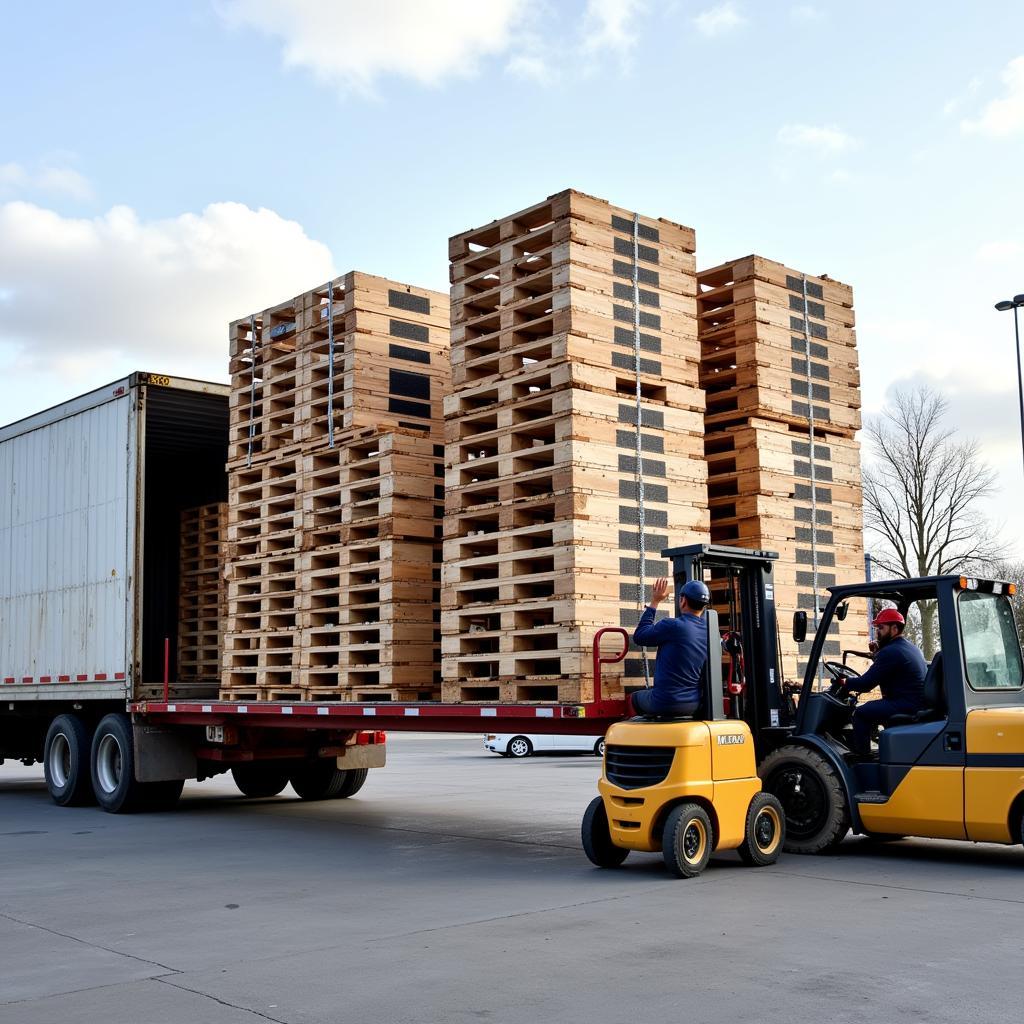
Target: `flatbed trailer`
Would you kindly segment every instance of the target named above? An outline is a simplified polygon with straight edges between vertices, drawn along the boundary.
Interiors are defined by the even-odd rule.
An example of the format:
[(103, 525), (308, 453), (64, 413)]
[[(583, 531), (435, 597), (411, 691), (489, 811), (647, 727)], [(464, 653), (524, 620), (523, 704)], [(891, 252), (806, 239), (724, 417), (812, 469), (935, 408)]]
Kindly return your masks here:
[[(0, 757), (43, 765), (50, 794), (59, 805), (97, 801), (111, 812), (172, 804), (187, 779), (204, 779), (230, 769), (242, 790), (256, 796), (280, 791), (289, 782), (307, 800), (350, 795), (361, 786), (368, 769), (384, 765), (386, 731), (487, 732), (500, 728), (517, 732), (597, 734), (627, 713), (625, 701), (603, 699), (600, 686), (601, 665), (623, 659), (629, 639), (625, 630), (611, 626), (594, 640), (595, 701), (582, 705), (220, 701), (215, 684), (205, 689), (180, 679), (177, 665), (178, 529), (182, 509), (227, 500), (228, 387), (222, 385), (139, 372), (0, 429), (0, 518)], [(619, 643), (601, 650), (602, 634), (616, 633)]]

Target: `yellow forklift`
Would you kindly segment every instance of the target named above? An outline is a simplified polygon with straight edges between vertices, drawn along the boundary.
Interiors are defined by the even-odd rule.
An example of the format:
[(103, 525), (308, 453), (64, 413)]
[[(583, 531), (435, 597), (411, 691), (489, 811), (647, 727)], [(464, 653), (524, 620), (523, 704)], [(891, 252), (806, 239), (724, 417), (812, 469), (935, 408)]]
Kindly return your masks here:
[[(713, 850), (734, 847), (756, 864), (748, 834), (737, 840), (737, 806), (757, 793), (750, 775), (726, 779), (699, 750), (751, 743), (763, 791), (778, 800), (784, 815), (779, 846), (791, 853), (823, 853), (835, 848), (850, 831), (881, 841), (909, 836), (1016, 844), (1024, 842), (1024, 665), (1012, 608), (1013, 584), (956, 576), (870, 582), (831, 588), (814, 638), (808, 643), (806, 611), (794, 613), (793, 636), (807, 657), (802, 686), (785, 684), (781, 677), (773, 582), (774, 553), (710, 545), (691, 545), (662, 552), (672, 560), (676, 593), (688, 579), (704, 579), (737, 647), (729, 666), (743, 666), (724, 686), (719, 658), (710, 657), (705, 673), (705, 706), (701, 722), (633, 719), (609, 729), (599, 797), (591, 804), (584, 821), (584, 847), (592, 862), (608, 867), (622, 863), (630, 849), (661, 850), (670, 868), (680, 875), (696, 874)], [(834, 622), (889, 604), (906, 617), (915, 604), (937, 623), (939, 647), (928, 668), (922, 709), (889, 722), (867, 756), (852, 751), (850, 728), (856, 702), (841, 682), (858, 674), (850, 661), (858, 651), (836, 651)], [(680, 838), (685, 864), (666, 842), (676, 842), (683, 819), (698, 822)], [(717, 649), (718, 615), (708, 610), (710, 650)], [(761, 838), (768, 838), (770, 813), (761, 810)], [(731, 730), (745, 740), (721, 740)]]

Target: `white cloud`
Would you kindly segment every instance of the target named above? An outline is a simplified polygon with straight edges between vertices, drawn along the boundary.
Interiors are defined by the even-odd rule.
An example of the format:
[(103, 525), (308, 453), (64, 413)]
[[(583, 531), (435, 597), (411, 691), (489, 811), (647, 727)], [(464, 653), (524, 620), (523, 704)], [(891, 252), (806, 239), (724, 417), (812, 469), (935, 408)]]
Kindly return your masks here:
[(11, 162), (0, 165), (0, 192), (41, 192), (68, 196), (75, 199), (86, 200), (93, 198), (94, 194), (91, 185), (85, 177), (71, 168), (45, 165), (31, 171), (22, 164)]
[(645, 5), (641, 0), (587, 0), (583, 26), (583, 52), (588, 53), (610, 50), (625, 54), (634, 48), (638, 37), (631, 27), (637, 16), (643, 12)]
[(142, 221), (129, 207), (119, 206), (91, 219), (73, 219), (25, 201), (0, 204), (0, 296), (0, 354), (7, 354), (8, 367), (2, 377), (3, 406), (8, 411), (11, 399), (27, 401), (20, 392), (44, 365), (70, 381), (91, 378), (93, 386), (130, 368), (145, 368), (187, 376), (224, 379), (227, 367), (227, 324), (232, 320), (313, 287), (333, 275), (331, 255), (324, 245), (308, 237), (300, 225), (273, 212), (226, 201), (167, 220)]
[(368, 93), (379, 76), (401, 75), (432, 86), (449, 77), (475, 75), (482, 58), (511, 51), (516, 41), (516, 31), (537, 0), (431, 0), (375, 0), (371, 2), (324, 3), (319, 0), (222, 0), (218, 9), (230, 26), (253, 28), (283, 41), (285, 65), (308, 68), (318, 79), (345, 89)]
[(730, 0), (722, 3), (703, 12), (694, 17), (693, 21), (700, 33), (708, 37), (714, 37), (725, 34), (741, 27), (747, 23), (747, 19), (738, 9), (736, 4)]
[(976, 119), (966, 119), (961, 121), (961, 130), (966, 134), (976, 134), (998, 139), (1007, 138), (1024, 132), (1024, 55), (1012, 59), (1000, 75), (1005, 87), (1005, 94), (987, 104)]
[(986, 264), (1001, 263), (1024, 255), (1024, 246), (1019, 242), (1011, 240), (995, 240), (983, 244), (975, 251), (975, 260)]
[(964, 91), (948, 100), (944, 105), (942, 111), (944, 116), (951, 116), (959, 110), (973, 97), (979, 92), (983, 84), (982, 78), (976, 76), (969, 81)]
[(506, 64), (506, 71), (514, 76), (546, 85), (552, 83), (557, 77), (555, 71), (545, 59), (538, 53), (520, 53), (512, 56)]
[(834, 125), (814, 126), (803, 124), (787, 124), (782, 127), (777, 134), (778, 141), (788, 146), (814, 149), (825, 154), (836, 155), (859, 148), (859, 141)]

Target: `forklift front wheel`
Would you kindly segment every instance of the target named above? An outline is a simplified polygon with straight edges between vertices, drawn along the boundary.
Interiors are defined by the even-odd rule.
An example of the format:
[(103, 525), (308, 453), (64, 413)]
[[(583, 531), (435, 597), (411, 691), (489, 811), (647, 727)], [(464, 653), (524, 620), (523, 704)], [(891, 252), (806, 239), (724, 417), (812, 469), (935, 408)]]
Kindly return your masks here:
[(599, 795), (593, 799), (587, 808), (582, 823), (581, 835), (584, 851), (589, 860), (596, 866), (604, 868), (616, 868), (622, 865), (628, 856), (629, 850), (617, 846), (612, 842), (606, 810), (602, 799)]
[(703, 808), (693, 803), (684, 803), (672, 809), (665, 822), (662, 839), (663, 858), (669, 870), (679, 878), (689, 878), (701, 874), (710, 859), (712, 843), (712, 829), (709, 817)]
[(741, 859), (749, 866), (767, 866), (777, 861), (785, 841), (785, 817), (781, 802), (770, 794), (762, 792), (755, 795), (748, 809), (746, 821), (744, 841), (738, 849)]

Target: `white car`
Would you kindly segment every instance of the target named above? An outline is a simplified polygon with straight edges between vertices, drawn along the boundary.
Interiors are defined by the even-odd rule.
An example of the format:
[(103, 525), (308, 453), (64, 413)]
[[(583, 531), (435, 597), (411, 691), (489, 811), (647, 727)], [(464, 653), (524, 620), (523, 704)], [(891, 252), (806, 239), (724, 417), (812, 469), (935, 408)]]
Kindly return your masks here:
[(599, 756), (604, 756), (605, 740), (603, 735), (523, 734), (488, 734), (484, 736), (484, 745), (487, 750), (507, 757), (522, 758), (534, 754), (572, 752), (589, 753)]

